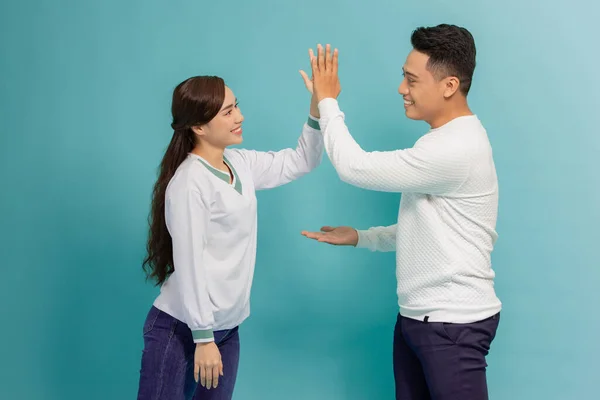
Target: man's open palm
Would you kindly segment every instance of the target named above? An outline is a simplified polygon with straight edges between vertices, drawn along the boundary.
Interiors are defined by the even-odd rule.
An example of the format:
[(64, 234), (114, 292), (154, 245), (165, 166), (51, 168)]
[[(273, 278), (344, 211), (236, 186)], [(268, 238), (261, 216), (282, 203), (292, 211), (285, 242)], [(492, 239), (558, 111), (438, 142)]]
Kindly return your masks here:
[(301, 232), (305, 237), (319, 241), (335, 245), (347, 245), (356, 246), (358, 242), (358, 233), (354, 228), (345, 226), (339, 227), (323, 226), (319, 232), (315, 232), (303, 231)]

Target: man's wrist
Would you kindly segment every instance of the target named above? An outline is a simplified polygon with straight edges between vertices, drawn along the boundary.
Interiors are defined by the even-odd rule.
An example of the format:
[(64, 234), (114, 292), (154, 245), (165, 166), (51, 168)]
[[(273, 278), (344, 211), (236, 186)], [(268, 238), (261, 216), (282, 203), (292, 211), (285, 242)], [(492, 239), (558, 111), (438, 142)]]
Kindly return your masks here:
[(339, 105), (336, 98), (331, 97), (324, 97), (318, 104), (319, 114), (321, 117), (327, 119), (332, 115), (336, 114), (340, 112)]
[(317, 104), (322, 103), (320, 102), (326, 99), (334, 99), (335, 101), (335, 96), (333, 95), (326, 94), (317, 97)]
[(320, 114), (318, 106), (318, 102), (317, 98), (313, 95), (311, 99), (310, 110), (310, 116), (318, 120), (319, 118), (320, 120)]
[(354, 228), (353, 227), (355, 234), (355, 241), (351, 244), (355, 247), (359, 246), (358, 245), (359, 239), (360, 241), (359, 233), (358, 229)]

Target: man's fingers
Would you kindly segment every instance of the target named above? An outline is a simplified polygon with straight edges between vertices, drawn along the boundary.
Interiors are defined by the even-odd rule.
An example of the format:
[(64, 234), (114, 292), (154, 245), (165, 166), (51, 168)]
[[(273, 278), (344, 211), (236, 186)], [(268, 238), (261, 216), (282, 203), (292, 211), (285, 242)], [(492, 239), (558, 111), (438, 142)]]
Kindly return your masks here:
[(325, 62), (324, 57), (323, 48), (320, 43), (319, 45), (318, 43), (317, 50), (317, 55), (318, 53), (317, 60), (317, 64), (318, 68), (320, 71), (324, 71), (325, 69)]
[(333, 74), (336, 75), (337, 75), (338, 71), (338, 49), (335, 49), (333, 53), (332, 70)]
[(200, 368), (198, 364), (194, 364), (194, 378), (196, 382), (197, 384), (199, 380), (199, 378)]
[(332, 71), (333, 65), (332, 66), (331, 48), (330, 44), (327, 44), (326, 46), (325, 61), (325, 69), (328, 71)]
[(326, 233), (315, 232), (311, 232), (303, 231), (302, 234), (308, 238), (313, 239), (319, 242), (332, 244), (336, 245), (339, 244), (339, 238), (336, 238), (335, 235), (330, 235), (325, 232)]
[(303, 231), (302, 234), (307, 237), (313, 239), (319, 239), (322, 235), (322, 233), (317, 232), (313, 232)]

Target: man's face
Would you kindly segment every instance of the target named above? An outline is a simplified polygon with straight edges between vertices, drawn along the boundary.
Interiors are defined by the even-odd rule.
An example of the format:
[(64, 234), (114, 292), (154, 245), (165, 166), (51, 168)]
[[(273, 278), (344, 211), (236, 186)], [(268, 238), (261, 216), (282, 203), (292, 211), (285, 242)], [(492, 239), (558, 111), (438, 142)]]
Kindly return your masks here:
[(404, 78), (398, 90), (404, 99), (404, 105), (407, 117), (414, 120), (422, 120), (431, 124), (442, 113), (446, 102), (447, 86), (445, 79), (438, 80), (427, 68), (427, 64), (429, 59), (428, 55), (412, 50), (407, 57), (403, 70)]

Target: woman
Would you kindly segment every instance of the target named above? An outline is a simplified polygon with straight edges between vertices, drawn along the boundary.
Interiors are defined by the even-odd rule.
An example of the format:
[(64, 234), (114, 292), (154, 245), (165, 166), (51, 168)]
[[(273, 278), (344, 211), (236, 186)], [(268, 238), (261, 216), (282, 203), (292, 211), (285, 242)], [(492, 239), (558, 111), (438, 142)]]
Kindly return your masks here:
[[(236, 379), (239, 356), (238, 326), (249, 316), (249, 300), (255, 264), (257, 215), (255, 190), (274, 188), (299, 178), (320, 165), (323, 152), (323, 142), (318, 123), (318, 109), (313, 96), (308, 121), (304, 126), (296, 149), (267, 152), (227, 148), (242, 142), (242, 126), (243, 118), (234, 95), (221, 78), (202, 76), (188, 79), (177, 86), (173, 93), (172, 110), (174, 133), (160, 167), (160, 173), (153, 192), (149, 238), (144, 270), (162, 288), (148, 314), (143, 328), (144, 344), (141, 366), (138, 399), (231, 399)], [(306, 86), (312, 94), (312, 82), (302, 73)]]

